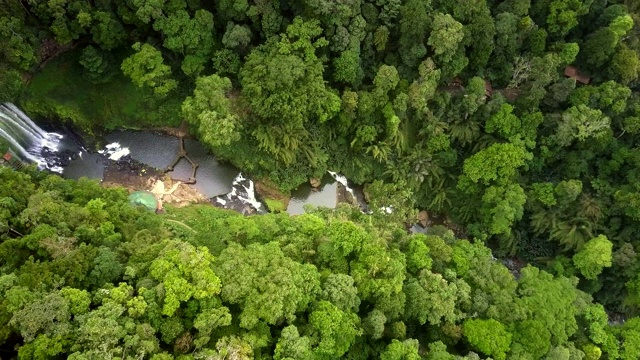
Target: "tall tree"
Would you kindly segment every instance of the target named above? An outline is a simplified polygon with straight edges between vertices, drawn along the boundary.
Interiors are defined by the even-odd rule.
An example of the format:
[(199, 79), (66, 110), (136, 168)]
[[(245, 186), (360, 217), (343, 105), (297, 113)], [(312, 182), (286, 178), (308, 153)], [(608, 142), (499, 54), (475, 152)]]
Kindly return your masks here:
[(153, 25), (154, 29), (162, 33), (164, 37), (163, 46), (185, 57), (182, 63), (182, 69), (187, 75), (196, 76), (204, 70), (204, 64), (208, 61), (211, 56), (214, 43), (214, 28), (213, 15), (209, 12), (205, 10), (197, 10), (192, 19), (187, 12), (183, 10), (179, 10), (170, 14), (169, 16), (158, 18)]
[(605, 267), (610, 267), (612, 264), (612, 249), (613, 245), (603, 234), (597, 237), (588, 241), (580, 251), (573, 256), (573, 261), (576, 266), (581, 272), (585, 278), (593, 280), (600, 274)]
[(139, 87), (149, 87), (157, 97), (163, 98), (167, 96), (169, 92), (177, 87), (177, 81), (171, 78), (171, 70), (169, 66), (164, 64), (161, 52), (149, 44), (136, 43), (131, 47), (137, 52), (124, 60), (121, 67), (124, 74), (128, 76)]
[(203, 142), (215, 147), (229, 145), (233, 142), (238, 140), (240, 136), (241, 125), (237, 115), (232, 113), (231, 104), (228, 95), (232, 88), (231, 81), (227, 78), (222, 77), (215, 75), (199, 77), (196, 80), (196, 87), (192, 96), (187, 97), (182, 105), (182, 115), (187, 121), (195, 126)]
[(216, 261), (215, 271), (223, 283), (221, 294), (222, 299), (233, 304), (239, 304), (243, 307), (240, 316), (240, 326), (247, 329), (251, 329), (257, 326), (262, 322), (273, 325), (285, 320), (290, 323), (296, 319), (296, 314), (305, 310), (320, 291), (319, 275), (315, 266), (308, 264), (303, 265), (292, 260), (283, 254), (277, 243), (273, 242), (266, 245), (256, 244), (249, 245), (245, 248), (235, 244), (229, 247), (222, 252)]
[[(275, 37), (271, 38), (263, 45), (255, 49), (249, 54), (240, 74), (244, 97), (246, 98), (257, 121), (252, 135), (258, 140), (259, 146), (287, 164), (293, 163), (297, 157), (304, 154), (303, 150), (308, 147), (310, 139), (307, 125), (324, 123), (332, 118), (340, 110), (340, 98), (327, 88), (323, 79), (323, 65), (315, 53), (317, 49), (327, 45), (327, 41), (321, 36), (322, 30), (317, 21), (304, 21), (297, 17), (279, 39)], [(313, 153), (306, 152), (307, 157), (314, 157)]]

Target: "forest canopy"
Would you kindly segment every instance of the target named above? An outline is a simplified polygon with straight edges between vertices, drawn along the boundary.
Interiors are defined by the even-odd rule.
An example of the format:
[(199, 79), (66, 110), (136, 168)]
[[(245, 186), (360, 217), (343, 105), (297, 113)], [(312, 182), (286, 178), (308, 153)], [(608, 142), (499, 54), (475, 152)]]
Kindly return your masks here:
[[(346, 204), (336, 209), (316, 209), (303, 215), (271, 214), (247, 217), (207, 205), (171, 208), (162, 216), (130, 205), (125, 189), (107, 189), (90, 180), (73, 181), (37, 172), (18, 172), (0, 166), (0, 350), (23, 359), (111, 359), (351, 359), (594, 359), (602, 355), (610, 359), (635, 359), (640, 353), (636, 340), (640, 333), (639, 318), (630, 318), (623, 324), (610, 323), (605, 308), (578, 287), (579, 277), (553, 274), (530, 265), (513, 274), (482, 243), (456, 238), (451, 230), (441, 226), (431, 227), (429, 234), (408, 234), (403, 225), (390, 217), (374, 217)], [(611, 264), (611, 242), (604, 235), (591, 240), (572, 260), (586, 279), (592, 279)]]
[[(167, 127), (183, 123), (220, 158), (285, 193), (332, 170), (366, 187), (374, 214), (366, 219), (349, 211), (321, 212), (290, 219), (280, 214), (247, 219), (199, 207), (171, 214), (195, 229), (214, 218), (228, 219), (212, 233), (226, 242), (206, 239), (125, 207), (121, 193), (101, 190), (93, 184), (3, 172), (0, 233), (2, 324), (1, 340), (20, 347), (23, 358), (84, 357), (220, 356), (290, 359), (325, 358), (448, 359), (452, 356), (536, 359), (637, 359), (640, 300), (640, 187), (640, 95), (640, 4), (634, 0), (300, 0), (93, 0), (0, 1), (0, 101), (14, 101), (31, 116), (63, 121), (89, 134), (100, 134), (117, 127)], [(402, 227), (414, 221), (418, 209), (443, 219), (469, 242), (442, 232), (415, 240)], [(500, 258), (513, 256), (529, 264), (516, 279), (492, 257), (485, 244)], [(198, 269), (181, 263), (186, 258), (198, 259)], [(240, 278), (229, 270), (231, 266), (247, 268)], [(392, 215), (376, 210), (393, 205)], [(345, 229), (330, 229), (336, 218)], [(265, 289), (279, 289), (272, 299)], [(24, 235), (13, 239), (10, 228)]]

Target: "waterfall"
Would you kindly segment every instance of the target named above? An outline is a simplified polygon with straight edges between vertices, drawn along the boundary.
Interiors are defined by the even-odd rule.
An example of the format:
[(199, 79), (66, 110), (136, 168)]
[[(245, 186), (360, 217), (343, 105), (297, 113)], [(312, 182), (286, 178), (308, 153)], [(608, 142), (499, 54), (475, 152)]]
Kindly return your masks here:
[(10, 103), (0, 104), (0, 136), (8, 142), (11, 150), (23, 161), (37, 163), (39, 168), (48, 168), (46, 159), (42, 155), (42, 150), (47, 149), (54, 152), (58, 150), (58, 146), (62, 135), (46, 132), (35, 124), (30, 118), (14, 105)]

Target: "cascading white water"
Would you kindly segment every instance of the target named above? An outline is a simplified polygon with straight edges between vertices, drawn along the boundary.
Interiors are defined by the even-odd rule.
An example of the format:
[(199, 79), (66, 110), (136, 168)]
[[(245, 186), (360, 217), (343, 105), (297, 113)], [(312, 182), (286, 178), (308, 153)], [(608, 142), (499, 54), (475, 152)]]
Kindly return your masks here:
[(35, 124), (30, 118), (14, 105), (10, 103), (0, 104), (0, 136), (8, 142), (11, 150), (23, 161), (37, 163), (39, 168), (48, 168), (46, 159), (42, 157), (42, 151), (45, 147), (54, 152), (58, 150), (58, 146), (62, 135), (46, 132)]
[(349, 187), (347, 178), (344, 176), (332, 171), (328, 171), (329, 174), (337, 181), (344, 186), (347, 191), (353, 196), (355, 196), (353, 189)]

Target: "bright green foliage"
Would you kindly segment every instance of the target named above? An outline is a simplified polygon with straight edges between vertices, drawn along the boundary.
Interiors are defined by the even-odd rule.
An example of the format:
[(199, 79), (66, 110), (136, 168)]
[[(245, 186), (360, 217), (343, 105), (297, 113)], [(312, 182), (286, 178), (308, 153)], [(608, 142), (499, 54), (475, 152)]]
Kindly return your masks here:
[(56, 41), (62, 44), (68, 44), (77, 39), (85, 33), (85, 28), (90, 24), (91, 18), (90, 11), (91, 5), (87, 2), (76, 0), (52, 0), (45, 2), (41, 2), (34, 4), (35, 10), (39, 15), (43, 17), (49, 25), (49, 30), (54, 34)]
[(233, 304), (240, 304), (243, 310), (240, 315), (240, 324), (243, 328), (252, 329), (261, 321), (271, 324), (277, 324), (286, 319), (289, 323), (294, 322), (297, 313), (305, 310), (320, 291), (319, 274), (314, 266), (307, 264), (303, 265), (284, 256), (277, 243), (273, 242), (266, 245), (252, 244), (245, 248), (236, 245), (230, 246), (222, 252), (216, 261), (215, 269), (223, 284), (221, 294), (222, 299)]
[(438, 82), (440, 78), (440, 70), (436, 69), (435, 65), (431, 59), (427, 59), (421, 63), (418, 69), (420, 77), (410, 85), (408, 94), (410, 104), (420, 112), (427, 112), (427, 101), (431, 99), (435, 93)]
[(424, 269), (430, 270), (432, 266), (432, 260), (429, 255), (430, 251), (429, 247), (424, 242), (422, 237), (416, 236), (410, 240), (408, 247), (406, 251), (407, 263), (407, 270), (414, 274), (420, 273), (419, 272)]
[(355, 50), (348, 50), (343, 52), (340, 56), (334, 59), (334, 66), (335, 70), (334, 77), (337, 81), (343, 82), (349, 84), (356, 84), (358, 80), (361, 75), (361, 72), (359, 52)]
[(616, 336), (616, 340), (622, 344), (620, 347), (620, 358), (625, 360), (632, 359), (640, 355), (640, 346), (638, 346), (640, 338), (640, 318), (635, 317), (625, 322), (622, 326), (616, 327), (609, 327), (609, 331)]
[(124, 60), (121, 67), (124, 74), (129, 77), (138, 87), (142, 87), (146, 86), (151, 88), (154, 94), (161, 98), (166, 96), (169, 92), (177, 87), (177, 82), (169, 77), (171, 76), (171, 68), (164, 64), (161, 52), (151, 45), (136, 43), (132, 48), (137, 52)]
[(204, 64), (209, 60), (214, 43), (214, 30), (213, 15), (209, 12), (205, 10), (200, 10), (196, 11), (192, 19), (186, 11), (180, 10), (166, 17), (160, 17), (154, 23), (154, 29), (160, 32), (165, 36), (163, 46), (186, 57), (182, 65), (182, 69), (187, 75), (196, 76), (204, 69)]
[[(136, 15), (139, 19), (145, 23), (149, 23), (153, 19), (163, 18), (163, 11), (165, 11), (166, 2), (161, 0), (132, 0), (132, 5), (136, 8)], [(185, 7), (184, 1), (179, 0), (168, 2), (177, 8)]]
[(488, 355), (498, 360), (502, 360), (506, 359), (506, 353), (509, 349), (512, 339), (512, 334), (505, 329), (504, 325), (497, 321), (492, 319), (486, 320), (473, 320), (464, 321), (464, 333), (465, 337), (473, 347)]
[(325, 301), (320, 301), (309, 317), (309, 324), (313, 327), (314, 331), (319, 337), (319, 342), (313, 351), (316, 359), (328, 359), (337, 358), (343, 355), (349, 348), (357, 336), (362, 332), (359, 328), (359, 319), (357, 315), (353, 313), (347, 313), (340, 310), (332, 304)]
[(595, 279), (602, 271), (606, 267), (611, 267), (612, 263), (612, 249), (613, 245), (603, 234), (597, 237), (588, 241), (580, 251), (573, 256), (573, 261), (576, 266), (581, 272), (586, 279)]
[(488, 133), (497, 133), (507, 140), (519, 132), (521, 126), (520, 119), (512, 113), (513, 111), (513, 107), (507, 104), (503, 104), (498, 112), (489, 118), (486, 123), (485, 130)]
[(313, 355), (311, 347), (311, 341), (309, 337), (299, 335), (298, 329), (293, 325), (289, 325), (282, 330), (281, 335), (276, 346), (274, 354), (274, 360), (280, 360), (289, 359), (298, 360), (311, 359)]
[(487, 188), (482, 198), (483, 204), (481, 211), (488, 226), (488, 230), (490, 234), (509, 234), (512, 224), (522, 218), (524, 211), (524, 205), (526, 201), (526, 196), (523, 189), (517, 184), (511, 184), (504, 187), (491, 186)]
[(196, 126), (203, 142), (215, 147), (229, 145), (233, 142), (239, 139), (239, 132), (240, 124), (237, 116), (232, 113), (231, 107), (231, 103), (227, 96), (231, 90), (231, 83), (229, 79), (214, 74), (206, 77), (199, 77), (196, 81), (196, 88), (194, 91), (193, 96), (187, 97), (182, 105), (182, 113), (184, 118), (190, 123)]
[(529, 356), (534, 359), (541, 359), (544, 355), (548, 353), (551, 345), (551, 334), (545, 327), (544, 323), (536, 320), (526, 320), (516, 324), (513, 334), (513, 342), (511, 346), (511, 354), (522, 357)]
[(381, 353), (380, 358), (382, 360), (420, 360), (421, 358), (418, 353), (418, 349), (419, 345), (418, 341), (414, 339), (409, 339), (401, 342), (395, 339), (394, 338), (390, 344), (387, 347), (384, 352)]
[[(447, 346), (440, 341), (438, 341), (433, 343), (429, 344), (429, 350), (428, 355), (425, 359), (432, 360), (454, 360), (457, 358), (453, 355), (447, 351)], [(474, 352), (469, 354), (475, 354)]]
[(365, 191), (371, 199), (370, 206), (373, 210), (374, 216), (379, 219), (392, 219), (392, 221), (411, 221), (415, 216), (415, 212), (412, 201), (410, 190), (400, 184), (383, 183), (382, 181), (374, 181), (366, 187)]
[(196, 248), (189, 244), (177, 242), (169, 242), (160, 254), (160, 257), (153, 261), (150, 267), (150, 275), (164, 284), (165, 293), (163, 311), (164, 315), (171, 316), (179, 307), (181, 302), (187, 301), (192, 298), (200, 300), (211, 298), (220, 292), (220, 280), (213, 271), (211, 267), (214, 260), (206, 248)]
[(611, 68), (610, 70), (614, 78), (623, 84), (627, 84), (637, 79), (640, 68), (640, 59), (636, 51), (633, 50), (622, 44), (612, 58), (611, 63)]
[(511, 143), (498, 143), (486, 148), (466, 159), (464, 163), (464, 176), (475, 183), (482, 182), (480, 183), (488, 184), (492, 181), (507, 179), (515, 175), (517, 170), (525, 164), (525, 160), (530, 159), (531, 155), (522, 147)]
[(456, 319), (455, 310), (458, 290), (455, 284), (450, 284), (439, 274), (432, 273), (428, 270), (423, 270), (417, 277), (407, 281), (404, 290), (407, 300), (405, 315), (408, 319), (416, 319), (421, 325), (428, 321), (432, 325), (438, 325), (443, 321), (453, 323)]
[(228, 308), (224, 307), (219, 308), (207, 309), (200, 313), (196, 318), (193, 325), (198, 331), (198, 338), (193, 342), (198, 346), (202, 346), (208, 343), (211, 338), (210, 336), (213, 330), (217, 328), (227, 326), (231, 324), (232, 317)]
[(447, 14), (436, 13), (433, 22), (433, 29), (428, 40), (428, 44), (433, 48), (436, 55), (443, 62), (447, 62), (451, 61), (458, 47), (464, 36), (463, 25), (455, 20), (451, 15)]
[(564, 344), (578, 329), (575, 317), (577, 310), (573, 304), (576, 300), (578, 294), (574, 288), (575, 284), (572, 279), (564, 278), (555, 278), (550, 274), (533, 267), (529, 266), (521, 270), (522, 275), (518, 287), (518, 292), (523, 294), (522, 303), (527, 310), (531, 319), (539, 321), (545, 325), (550, 333), (552, 344)]
[(351, 263), (351, 275), (354, 279), (359, 291), (360, 297), (363, 300), (375, 301), (376, 299), (397, 296), (402, 290), (402, 284), (405, 278), (404, 270), (404, 255), (397, 250), (387, 250), (380, 244), (370, 242), (364, 245), (358, 255), (358, 258)]
[(549, 9), (549, 13), (547, 21), (549, 32), (555, 36), (564, 36), (573, 28), (578, 24), (578, 17), (587, 13), (592, 2), (592, 0), (554, 0), (550, 2)]
[[(456, 239), (452, 232), (432, 226), (430, 235), (409, 235), (393, 220), (375, 225), (373, 219), (348, 206), (289, 218), (285, 213), (246, 217), (205, 205), (169, 209), (163, 217), (130, 207), (126, 191), (104, 189), (86, 179), (78, 183), (53, 176), (29, 177), (5, 168), (0, 170), (0, 177), (11, 189), (0, 186), (0, 196), (9, 190), (15, 199), (6, 209), (34, 226), (18, 225), (25, 237), (3, 238), (0, 248), (3, 266), (0, 281), (0, 341), (20, 337), (19, 353), (21, 357), (119, 358), (138, 357), (164, 359), (191, 351), (195, 357), (252, 359), (258, 352), (279, 359), (333, 359), (343, 357), (398, 359), (454, 359), (453, 348), (464, 360), (480, 359), (472, 350), (494, 358), (568, 358), (582, 353), (630, 359), (638, 353), (633, 344), (639, 333), (630, 319), (623, 327), (608, 327), (605, 309), (576, 287), (577, 279), (559, 278), (531, 266), (521, 269), (518, 282), (481, 242)], [(583, 190), (580, 181), (559, 184), (554, 195), (559, 202), (578, 198)], [(421, 335), (426, 327), (441, 340), (422, 345)], [(177, 219), (194, 230), (186, 232), (169, 224)], [(628, 304), (632, 307), (636, 286), (630, 282)], [(69, 241), (64, 231), (73, 233), (85, 243)], [(191, 244), (206, 245), (219, 255), (215, 260), (208, 248)], [(579, 351), (572, 338), (582, 338)], [(38, 257), (40, 262), (30, 261), (29, 256)], [(56, 290), (62, 280), (66, 285)]]

